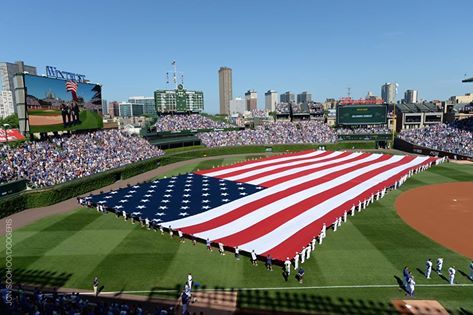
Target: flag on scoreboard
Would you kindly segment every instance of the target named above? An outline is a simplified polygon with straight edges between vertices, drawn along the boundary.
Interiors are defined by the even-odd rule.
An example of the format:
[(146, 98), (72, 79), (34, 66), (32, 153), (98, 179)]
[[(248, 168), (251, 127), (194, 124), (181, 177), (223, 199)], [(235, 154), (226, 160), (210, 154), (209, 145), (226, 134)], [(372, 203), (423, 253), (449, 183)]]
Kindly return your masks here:
[(284, 260), (287, 256), (292, 257), (319, 234), (324, 224), (328, 226), (355, 206), (379, 194), (386, 188), (399, 184), (402, 178), (414, 169), (420, 169), (431, 164), (437, 159), (433, 157), (378, 154), (358, 152), (305, 151), (296, 153), (276, 156), (159, 180), (90, 197), (93, 204), (98, 203), (143, 219), (147, 218), (152, 221), (204, 240), (208, 239), (232, 247), (238, 246), (242, 250), (249, 252), (253, 250), (260, 255), (270, 255), (276, 259)]
[(66, 91), (71, 92), (72, 96), (74, 101), (77, 101), (77, 94), (78, 84), (75, 82), (71, 80), (70, 80), (66, 82)]

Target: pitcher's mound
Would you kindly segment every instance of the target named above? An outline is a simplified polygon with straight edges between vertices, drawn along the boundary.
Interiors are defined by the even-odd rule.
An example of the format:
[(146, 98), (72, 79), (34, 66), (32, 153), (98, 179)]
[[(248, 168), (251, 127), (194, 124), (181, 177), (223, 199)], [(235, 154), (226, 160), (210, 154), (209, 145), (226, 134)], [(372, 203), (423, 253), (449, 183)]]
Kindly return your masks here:
[(429, 315), (447, 315), (449, 314), (445, 308), (437, 301), (433, 300), (392, 300), (391, 302), (395, 308), (400, 314)]
[(470, 225), (473, 219), (473, 182), (455, 182), (418, 187), (403, 193), (397, 198), (395, 203), (396, 209), (401, 218), (408, 224), (423, 234), (437, 242), (463, 255), (473, 259), (473, 246), (470, 245), (473, 238), (473, 230)]

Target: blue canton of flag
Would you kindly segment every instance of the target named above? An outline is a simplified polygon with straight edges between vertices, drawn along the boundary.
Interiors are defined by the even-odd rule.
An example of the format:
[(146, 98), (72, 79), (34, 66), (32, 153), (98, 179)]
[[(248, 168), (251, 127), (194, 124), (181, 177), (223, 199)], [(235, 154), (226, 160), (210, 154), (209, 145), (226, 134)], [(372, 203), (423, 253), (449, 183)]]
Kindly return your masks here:
[(120, 212), (125, 211), (128, 216), (138, 217), (143, 219), (147, 218), (151, 221), (157, 223), (171, 221), (203, 212), (221, 205), (254, 193), (263, 189), (263, 187), (221, 179), (194, 174), (190, 173), (169, 178), (156, 180), (148, 183), (133, 186), (85, 198), (95, 204), (101, 204)]

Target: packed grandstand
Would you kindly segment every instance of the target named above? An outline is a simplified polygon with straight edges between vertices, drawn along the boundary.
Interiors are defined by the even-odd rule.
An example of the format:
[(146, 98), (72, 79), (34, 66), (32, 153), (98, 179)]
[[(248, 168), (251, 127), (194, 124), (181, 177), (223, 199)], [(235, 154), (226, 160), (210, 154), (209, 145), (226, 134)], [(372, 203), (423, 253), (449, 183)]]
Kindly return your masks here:
[[(3, 161), (0, 167), (0, 184), (25, 178), (31, 188), (50, 186), (97, 173), (142, 160), (161, 156), (165, 153), (140, 137), (132, 136), (117, 130), (103, 130), (92, 132), (53, 137), (45, 141), (27, 141), (16, 147), (0, 145), (0, 157)], [(335, 129), (320, 121), (303, 121), (297, 122), (278, 121), (274, 122), (266, 122), (251, 129), (231, 131), (221, 131), (203, 132), (196, 134), (202, 144), (210, 148), (247, 145), (301, 144), (322, 144), (337, 143), (337, 135), (366, 134), (387, 134), (391, 132), (386, 126)], [(427, 148), (473, 157), (473, 118), (446, 124), (440, 124), (418, 129), (400, 131), (399, 137), (407, 142)], [(194, 114), (188, 115), (164, 116), (159, 119), (156, 125), (158, 131), (168, 131), (191, 130), (232, 127), (228, 124), (212, 120), (205, 116)]]
[(35, 188), (50, 186), (97, 173), (142, 160), (164, 155), (163, 151), (151, 145), (145, 140), (135, 136), (131, 136), (118, 130), (102, 130), (93, 132), (54, 137), (46, 141), (27, 141), (16, 147), (4, 145), (0, 147), (0, 157), (2, 161), (0, 168), (0, 183), (23, 179), (27, 179), (30, 187)]
[(473, 118), (467, 118), (469, 119), (458, 120), (451, 123), (445, 124), (444, 123), (417, 129), (404, 130), (400, 132), (399, 137), (407, 142), (431, 149), (443, 151), (464, 156), (473, 157)]

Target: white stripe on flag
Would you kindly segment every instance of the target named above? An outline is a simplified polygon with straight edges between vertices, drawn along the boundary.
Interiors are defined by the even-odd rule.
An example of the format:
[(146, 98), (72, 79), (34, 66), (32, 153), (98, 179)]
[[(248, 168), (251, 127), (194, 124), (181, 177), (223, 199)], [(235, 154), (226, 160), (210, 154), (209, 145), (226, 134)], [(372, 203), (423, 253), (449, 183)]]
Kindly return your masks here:
[(303, 228), (320, 218), (345, 202), (354, 198), (370, 188), (404, 170), (419, 164), (430, 157), (417, 157), (410, 162), (394, 168), (375, 176), (370, 181), (365, 181), (354, 187), (334, 197), (327, 200), (294, 218), (286, 222), (270, 232), (259, 238), (245, 244), (239, 245), (240, 249), (247, 251), (255, 250), (256, 254), (260, 254), (270, 250), (286, 240)]

